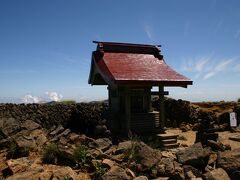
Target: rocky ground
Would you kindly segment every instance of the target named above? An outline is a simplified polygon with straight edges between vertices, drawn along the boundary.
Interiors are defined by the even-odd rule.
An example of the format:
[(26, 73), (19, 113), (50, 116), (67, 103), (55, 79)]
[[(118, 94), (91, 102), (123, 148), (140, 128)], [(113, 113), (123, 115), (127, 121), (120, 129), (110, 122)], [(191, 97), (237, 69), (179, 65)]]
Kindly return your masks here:
[[(200, 179), (222, 179), (240, 179), (240, 142), (232, 141), (236, 146), (232, 146), (232, 150), (229, 149), (229, 145), (224, 144), (226, 139), (227, 132), (222, 132), (223, 136), (219, 135), (223, 142), (214, 142), (208, 146), (203, 147), (201, 142), (194, 144), (195, 132), (189, 131), (183, 133), (178, 129), (171, 129), (166, 131), (173, 133), (181, 133), (179, 139), (180, 147), (175, 149), (168, 150), (154, 149), (142, 141), (140, 137), (132, 137), (113, 146), (111, 138), (98, 138), (94, 139), (86, 136), (86, 135), (73, 132), (71, 130), (60, 125), (48, 130), (44, 129), (41, 125), (33, 121), (29, 120), (22, 122), (12, 118), (8, 119), (0, 118), (0, 179), (44, 179), (74, 179), (78, 180), (87, 179), (133, 179), (137, 180), (154, 179)], [(228, 139), (227, 143), (231, 142)]]
[[(90, 104), (74, 104), (66, 105), (62, 104), (44, 105), (36, 104), (24, 105), (4, 104), (0, 105), (0, 179), (40, 179), (44, 180), (53, 179), (74, 179), (78, 180), (91, 179), (120, 179), (133, 179), (137, 180), (156, 179), (162, 180), (167, 179), (190, 179), (194, 180), (199, 179), (215, 180), (220, 179), (240, 179), (240, 132), (230, 128), (229, 123), (229, 116), (228, 112), (234, 111), (240, 114), (240, 103), (232, 102), (226, 104), (226, 109), (224, 109), (224, 102), (216, 103), (197, 103), (193, 104), (189, 102), (180, 100), (166, 99), (165, 104), (167, 123), (167, 128), (166, 133), (178, 134), (178, 143), (181, 145), (177, 148), (167, 150), (160, 147), (156, 136), (141, 136), (131, 135), (127, 138), (119, 137), (117, 142), (112, 143), (111, 134), (107, 127), (107, 105), (102, 103)], [(152, 106), (157, 108), (159, 102), (155, 101)], [(219, 139), (213, 139), (217, 133)], [(209, 138), (205, 135), (210, 134)]]

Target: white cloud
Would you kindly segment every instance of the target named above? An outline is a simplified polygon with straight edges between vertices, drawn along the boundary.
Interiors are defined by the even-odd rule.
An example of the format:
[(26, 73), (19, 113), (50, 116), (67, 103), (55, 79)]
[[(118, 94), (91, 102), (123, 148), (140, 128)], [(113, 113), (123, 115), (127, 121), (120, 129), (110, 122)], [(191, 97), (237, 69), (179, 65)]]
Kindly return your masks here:
[(47, 92), (45, 93), (51, 101), (59, 101), (64, 97), (62, 95), (57, 93), (58, 92)]
[(152, 28), (148, 25), (146, 23), (144, 26), (144, 31), (149, 39), (152, 40), (154, 39), (153, 36)]
[(221, 72), (225, 71), (228, 67), (234, 60), (234, 58), (230, 58), (232, 59), (225, 60), (221, 62), (211, 69), (208, 73), (204, 75), (203, 79), (205, 79), (205, 80), (210, 78)]
[(200, 72), (204, 71), (205, 66), (208, 62), (210, 59), (210, 57), (206, 57), (208, 56), (205, 57), (193, 59), (189, 59), (185, 60), (184, 59), (183, 70), (190, 72)]
[(240, 72), (240, 64), (236, 65), (235, 65), (234, 61), (240, 57), (235, 57), (227, 59), (218, 60), (219, 64), (218, 62), (217, 64), (215, 59), (210, 57), (211, 56), (204, 56), (200, 58), (186, 59), (183, 62), (182, 69), (185, 71), (195, 73), (195, 78), (201, 78), (205, 80), (206, 80), (222, 72), (229, 70), (229, 69), (234, 71), (236, 72)]
[(21, 99), (22, 103), (28, 104), (29, 103), (40, 103), (38, 102), (42, 101), (42, 99), (36, 96), (33, 96), (29, 94), (27, 95), (26, 95)]
[(42, 98), (35, 96), (34, 96), (30, 94), (25, 95), (22, 99), (21, 97), (21, 102), (26, 104), (33, 103), (38, 103), (52, 101), (56, 101), (56, 102), (61, 100), (63, 97), (62, 95), (57, 93), (58, 92), (45, 92), (46, 96), (47, 97)]

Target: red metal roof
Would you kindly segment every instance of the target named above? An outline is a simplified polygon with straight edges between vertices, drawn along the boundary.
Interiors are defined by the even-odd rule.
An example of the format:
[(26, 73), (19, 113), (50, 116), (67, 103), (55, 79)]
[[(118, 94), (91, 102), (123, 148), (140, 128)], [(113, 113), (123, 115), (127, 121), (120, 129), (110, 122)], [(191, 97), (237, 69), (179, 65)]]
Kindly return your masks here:
[[(178, 73), (165, 63), (163, 57), (160, 53), (160, 49), (156, 46), (150, 45), (128, 44), (120, 43), (110, 43), (98, 42), (98, 46), (97, 51), (93, 52), (93, 56), (92, 69), (96, 68), (96, 72), (100, 74), (107, 84), (111, 83), (122, 84), (134, 84), (138, 85), (143, 84), (156, 85), (177, 86), (181, 86), (185, 87), (192, 84), (192, 81), (184, 76)], [(92, 76), (94, 77), (93, 70), (91, 70), (90, 78), (88, 83), (94, 84)]]

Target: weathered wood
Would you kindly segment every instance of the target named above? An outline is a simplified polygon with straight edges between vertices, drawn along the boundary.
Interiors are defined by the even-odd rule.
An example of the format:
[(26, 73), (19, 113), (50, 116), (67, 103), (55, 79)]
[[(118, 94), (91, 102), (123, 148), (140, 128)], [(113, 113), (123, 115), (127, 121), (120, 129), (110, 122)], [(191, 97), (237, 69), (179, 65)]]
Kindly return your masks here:
[(130, 103), (130, 96), (129, 89), (127, 86), (125, 89), (125, 111), (126, 123), (126, 127), (127, 133), (129, 132), (130, 128), (131, 114), (131, 110), (130, 105), (131, 101)]
[(149, 132), (153, 133), (155, 132), (157, 127), (159, 127), (159, 112), (155, 111), (151, 112), (141, 113), (131, 113), (131, 117), (130, 128), (132, 132), (142, 133)]
[(159, 88), (159, 111), (160, 127), (162, 129), (164, 129), (165, 125), (165, 115), (164, 111), (165, 113), (164, 106), (164, 86), (160, 85)]
[[(151, 95), (159, 95), (159, 92), (157, 91), (151, 91)], [(164, 91), (164, 95), (169, 95), (169, 92), (168, 91)]]

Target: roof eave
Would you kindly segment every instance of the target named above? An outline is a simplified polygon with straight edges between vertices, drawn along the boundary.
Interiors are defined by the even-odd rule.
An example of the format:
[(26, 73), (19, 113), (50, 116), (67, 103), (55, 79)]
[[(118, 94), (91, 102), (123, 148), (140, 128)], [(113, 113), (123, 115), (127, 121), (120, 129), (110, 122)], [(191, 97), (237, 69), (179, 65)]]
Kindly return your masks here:
[(188, 85), (192, 85), (193, 83), (193, 81), (164, 81), (156, 81), (140, 80), (115, 80), (115, 84), (122, 85), (128, 85), (139, 86), (146, 85), (155, 86), (164, 85), (162, 86), (182, 87), (186, 88)]

